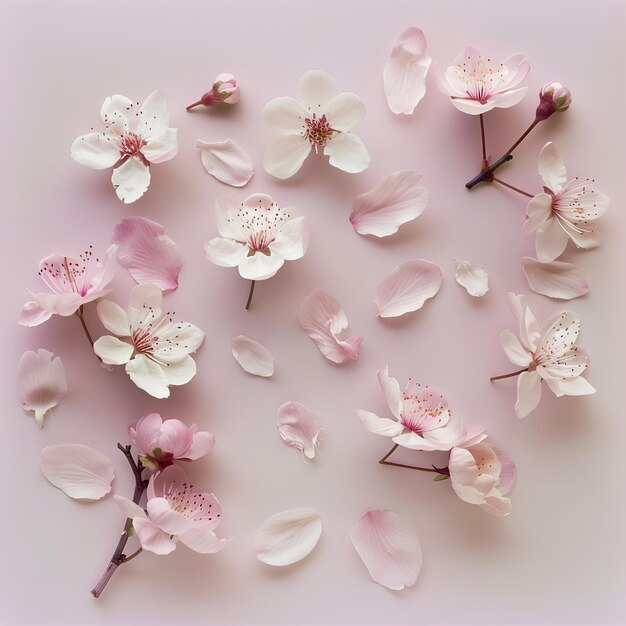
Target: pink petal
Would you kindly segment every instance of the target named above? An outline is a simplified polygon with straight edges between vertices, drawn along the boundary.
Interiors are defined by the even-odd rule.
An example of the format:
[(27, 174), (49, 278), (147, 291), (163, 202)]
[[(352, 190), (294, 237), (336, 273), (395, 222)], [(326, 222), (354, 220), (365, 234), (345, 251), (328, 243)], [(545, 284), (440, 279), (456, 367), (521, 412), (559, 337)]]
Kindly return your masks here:
[(395, 317), (420, 309), (426, 300), (436, 295), (440, 288), (442, 280), (441, 269), (436, 265), (426, 260), (410, 260), (398, 266), (380, 282), (377, 288), (375, 302), (379, 312), (379, 316), (384, 318)]
[(143, 217), (135, 216), (125, 218), (113, 229), (112, 242), (118, 244), (117, 256), (119, 261), (129, 272), (138, 283), (152, 283), (156, 285), (162, 290), (172, 290), (177, 288), (179, 274), (182, 264), (182, 258), (175, 242), (167, 235), (164, 227), (157, 223)]
[(507, 495), (512, 490), (516, 476), (516, 465), (507, 453), (492, 444), (491, 446), (496, 454), (501, 465), (498, 489), (502, 495)]
[(60, 403), (67, 392), (67, 381), (65, 371), (60, 357), (55, 358), (51, 352), (38, 348), (37, 352), (27, 351), (21, 357), (18, 364), (18, 392), (24, 409), (28, 411), (34, 411), (38, 425), (42, 428), (45, 414)]
[(99, 452), (87, 446), (79, 444), (63, 444), (46, 447), (41, 452), (41, 469), (49, 482), (66, 493), (70, 497), (76, 499), (99, 499), (109, 493), (114, 476), (114, 467), (108, 458)]
[(283, 404), (278, 408), (276, 423), (280, 436), (287, 445), (294, 447), (302, 451), (305, 456), (310, 459), (314, 458), (315, 456), (320, 430), (321, 423), (320, 418), (300, 403), (291, 401)]
[(247, 153), (236, 143), (229, 138), (221, 142), (206, 142), (198, 139), (197, 146), (201, 151), (202, 162), (207, 172), (221, 182), (236, 187), (241, 187), (247, 184), (255, 172), (252, 163)]
[(318, 512), (308, 508), (298, 508), (275, 514), (263, 523), (258, 532), (254, 541), (254, 548), (259, 560), (269, 565), (278, 566), (286, 566), (299, 561), (308, 556), (317, 544), (322, 532), (322, 522)]
[(383, 76), (385, 93), (388, 105), (392, 112), (398, 114), (412, 114), (416, 106), (426, 93), (426, 76), (432, 61), (428, 53), (426, 40), (423, 31), (415, 27), (408, 27), (398, 38), (395, 42), (390, 56), (385, 65)]
[(522, 268), (531, 289), (536, 293), (557, 299), (568, 300), (586, 295), (589, 290), (589, 286), (583, 273), (572, 264), (558, 261), (548, 262), (543, 262), (527, 257), (522, 258)]
[(233, 338), (231, 344), (233, 357), (245, 371), (253, 375), (264, 377), (271, 377), (274, 372), (274, 360), (269, 350), (259, 343), (242, 335)]
[(302, 327), (326, 358), (336, 363), (342, 363), (348, 359), (358, 360), (359, 355), (359, 347), (363, 340), (362, 336), (348, 332), (348, 320), (338, 300), (322, 289), (316, 289), (304, 299), (300, 309), (299, 320)]
[(389, 175), (371, 190), (356, 197), (354, 202), (352, 211), (349, 219), (357, 233), (364, 235), (370, 234), (379, 237), (383, 237), (396, 233), (401, 225), (418, 217), (425, 210), (428, 200), (428, 192), (426, 188), (418, 185), (422, 176), (410, 170), (403, 170)]
[(422, 555), (420, 543), (415, 530), (395, 512), (387, 510), (370, 510), (363, 515), (351, 531), (351, 539), (354, 547), (366, 566), (373, 580), (390, 589), (399, 590), (415, 584), (422, 565)]
[(455, 279), (458, 284), (465, 288), (467, 293), (475, 297), (481, 297), (485, 295), (489, 289), (488, 284), (488, 275), (482, 266), (472, 264), (467, 261), (460, 261), (456, 263), (455, 272)]
[(150, 520), (146, 518), (136, 517), (133, 520), (133, 527), (141, 545), (142, 549), (147, 550), (159, 555), (164, 555), (169, 554), (176, 549), (176, 544), (171, 538), (169, 534), (162, 530)]

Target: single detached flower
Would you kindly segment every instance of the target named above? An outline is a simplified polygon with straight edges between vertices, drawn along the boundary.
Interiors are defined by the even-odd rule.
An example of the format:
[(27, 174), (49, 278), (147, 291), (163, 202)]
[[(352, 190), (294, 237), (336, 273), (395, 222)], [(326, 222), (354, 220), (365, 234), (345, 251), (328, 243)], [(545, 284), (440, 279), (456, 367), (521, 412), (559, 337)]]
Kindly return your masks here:
[(519, 103), (527, 91), (527, 87), (520, 87), (530, 70), (530, 66), (524, 54), (520, 53), (508, 57), (501, 63), (495, 63), (489, 58), (485, 58), (478, 49), (468, 46), (455, 60), (453, 65), (448, 67), (443, 77), (438, 77), (438, 84), (441, 91), (450, 97), (452, 104), (461, 111), (473, 115), (485, 113), (494, 108), (509, 108)]
[(299, 85), (299, 98), (279, 97), (266, 104), (263, 111), (263, 118), (266, 125), (281, 135), (268, 146), (264, 156), (264, 166), (267, 172), (280, 179), (290, 178), (297, 172), (312, 149), (329, 157), (330, 164), (348, 173), (357, 173), (366, 169), (370, 162), (370, 156), (361, 139), (352, 132), (365, 117), (366, 107), (359, 97), (354, 94), (339, 91), (333, 79), (327, 73), (312, 69), (301, 77)]
[(187, 112), (198, 105), (210, 106), (221, 104), (232, 105), (238, 102), (240, 98), (240, 90), (239, 85), (235, 77), (229, 73), (222, 73), (217, 76), (214, 81), (211, 90), (203, 94), (199, 100), (186, 107)]
[(397, 380), (388, 375), (388, 366), (378, 372), (378, 381), (394, 419), (382, 418), (368, 411), (358, 409), (357, 414), (362, 423), (370, 432), (392, 438), (395, 443), (412, 450), (433, 451), (447, 451), (465, 439), (466, 435), (461, 419), (453, 415), (446, 399), (442, 394), (426, 385), (422, 385), (410, 379), (402, 393)]
[(519, 325), (519, 338), (510, 330), (504, 330), (501, 334), (501, 342), (506, 355), (512, 363), (525, 368), (518, 372), (500, 376), (492, 377), (491, 381), (518, 375), (516, 411), (517, 416), (521, 418), (531, 413), (538, 406), (541, 396), (541, 384), (543, 380), (552, 392), (558, 397), (565, 395), (586, 395), (595, 393), (594, 387), (582, 377), (590, 359), (584, 349), (576, 345), (581, 326), (580, 318), (574, 313), (566, 311), (558, 313), (547, 320), (541, 329), (532, 311), (528, 308), (525, 296), (509, 293), (509, 300), (513, 314)]
[(146, 512), (138, 505), (117, 493), (114, 497), (119, 507), (132, 521), (133, 528), (143, 549), (161, 555), (170, 554), (176, 547), (176, 543), (180, 541), (193, 550), (200, 553), (214, 553), (220, 551), (226, 543), (226, 539), (218, 539), (214, 532), (221, 520), (221, 506), (213, 494), (192, 491), (193, 487), (190, 483), (184, 471), (178, 465), (172, 465), (151, 476), (147, 489)]
[(34, 293), (27, 290), (28, 300), (23, 307), (17, 320), (20, 325), (32, 327), (47, 321), (52, 315), (70, 316), (77, 312), (82, 306), (109, 293), (110, 289), (106, 289), (114, 276), (114, 263), (117, 246), (111, 245), (107, 251), (105, 259), (101, 260), (94, 256), (92, 246), (77, 257), (53, 254), (40, 261), (38, 274), (51, 292)]
[(179, 420), (174, 418), (163, 419), (159, 413), (152, 413), (142, 418), (129, 428), (132, 443), (138, 450), (142, 464), (153, 469), (162, 469), (172, 464), (174, 460), (191, 461), (200, 458), (208, 453), (213, 447), (215, 443), (215, 437), (212, 433), (198, 430), (195, 424), (189, 427)]
[(570, 239), (580, 248), (589, 249), (598, 245), (597, 231), (592, 222), (605, 213), (609, 200), (605, 194), (595, 188), (595, 180), (574, 178), (568, 181), (565, 165), (558, 151), (552, 142), (547, 142), (540, 152), (538, 170), (544, 184), (544, 191), (530, 199), (522, 226), (523, 232), (528, 233), (536, 232), (536, 252), (539, 260), (545, 262), (555, 260), (563, 253)]
[(571, 104), (571, 93), (568, 88), (557, 82), (553, 82), (543, 85), (540, 91), (540, 102), (536, 111), (536, 117), (540, 119), (546, 119), (556, 112), (563, 112), (567, 110)]
[(72, 144), (71, 155), (74, 160), (93, 169), (104, 169), (113, 168), (112, 183), (119, 198), (125, 203), (132, 203), (144, 194), (150, 183), (150, 165), (167, 161), (174, 157), (178, 150), (177, 129), (169, 128), (169, 116), (165, 92), (158, 90), (151, 93), (141, 106), (124, 96), (116, 95), (105, 99), (100, 112), (105, 129), (101, 132), (92, 132), (77, 138)]
[(176, 322), (169, 313), (163, 313), (161, 309), (162, 293), (155, 285), (148, 283), (135, 286), (130, 295), (129, 307), (126, 312), (118, 305), (108, 300), (99, 301), (97, 309), (102, 324), (117, 337), (109, 335), (100, 337), (94, 344), (94, 350), (104, 364), (125, 365), (126, 371), (135, 385), (157, 398), (170, 397), (169, 385), (182, 385), (187, 383), (196, 375), (196, 363), (190, 355), (198, 349), (204, 338), (204, 333), (194, 325), (184, 322)]

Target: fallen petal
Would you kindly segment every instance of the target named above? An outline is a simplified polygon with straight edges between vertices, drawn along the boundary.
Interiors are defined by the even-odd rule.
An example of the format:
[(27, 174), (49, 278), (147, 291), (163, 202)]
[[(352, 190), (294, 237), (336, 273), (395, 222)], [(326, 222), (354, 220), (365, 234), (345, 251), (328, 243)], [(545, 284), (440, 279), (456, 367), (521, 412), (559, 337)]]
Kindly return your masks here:
[(50, 352), (44, 349), (38, 349), (37, 352), (27, 351), (21, 357), (18, 364), (18, 392), (24, 409), (28, 411), (34, 411), (36, 420), (39, 426), (43, 427), (44, 416), (49, 410), (57, 406), (63, 399), (67, 392), (67, 380), (63, 364), (60, 357), (56, 357)]
[(589, 290), (589, 285), (583, 273), (574, 264), (557, 261), (543, 262), (527, 257), (522, 258), (522, 268), (528, 282), (530, 289), (539, 294), (556, 299), (569, 300), (585, 295)]
[(118, 261), (124, 266), (138, 283), (152, 283), (156, 285), (162, 290), (175, 290), (178, 285), (178, 278), (182, 264), (182, 257), (175, 242), (168, 236), (165, 229), (162, 225), (140, 216), (134, 216), (125, 218), (113, 228), (112, 242), (118, 245), (117, 254)]
[(274, 371), (274, 360), (269, 350), (259, 343), (242, 335), (233, 338), (231, 344), (233, 357), (245, 371), (253, 375), (264, 377), (269, 377), (273, 375)]
[(245, 186), (255, 173), (250, 156), (236, 143), (229, 138), (221, 142), (206, 142), (198, 139), (197, 146), (201, 151), (202, 162), (207, 172), (221, 182), (236, 187)]
[(422, 565), (422, 554), (418, 536), (413, 528), (395, 512), (387, 510), (370, 510), (363, 515), (351, 531), (351, 539), (354, 547), (367, 568), (374, 581), (390, 589), (399, 590), (415, 584)]
[(315, 457), (320, 431), (321, 423), (320, 418), (300, 403), (291, 401), (283, 404), (278, 408), (276, 423), (281, 438), (289, 445), (297, 448), (302, 451), (305, 456), (310, 459)]
[(321, 535), (322, 529), (322, 522), (318, 512), (308, 508), (298, 508), (275, 514), (263, 523), (256, 536), (254, 546), (258, 559), (266, 564), (276, 566), (286, 566), (302, 560), (314, 549)]
[(422, 176), (410, 170), (403, 170), (392, 174), (383, 179), (378, 185), (369, 191), (356, 197), (353, 206), (351, 214), (349, 218), (356, 232), (362, 235), (373, 235), (379, 237), (384, 237), (396, 233), (401, 225), (418, 217), (425, 210), (428, 200), (428, 190), (418, 184)]
[(482, 266), (470, 264), (468, 261), (460, 261), (456, 263), (455, 272), (455, 279), (457, 283), (464, 287), (469, 294), (475, 297), (481, 297), (485, 295), (489, 289), (488, 284), (488, 275)]
[(380, 282), (376, 290), (376, 297), (375, 302), (379, 312), (379, 316), (384, 318), (395, 317), (420, 309), (426, 300), (436, 295), (440, 288), (442, 280), (441, 269), (436, 265), (428, 261), (418, 259), (405, 262), (398, 266)]
[(114, 476), (114, 467), (108, 458), (99, 452), (87, 446), (79, 444), (63, 444), (46, 447), (41, 452), (41, 469), (49, 482), (66, 493), (70, 498), (97, 500), (109, 493)]

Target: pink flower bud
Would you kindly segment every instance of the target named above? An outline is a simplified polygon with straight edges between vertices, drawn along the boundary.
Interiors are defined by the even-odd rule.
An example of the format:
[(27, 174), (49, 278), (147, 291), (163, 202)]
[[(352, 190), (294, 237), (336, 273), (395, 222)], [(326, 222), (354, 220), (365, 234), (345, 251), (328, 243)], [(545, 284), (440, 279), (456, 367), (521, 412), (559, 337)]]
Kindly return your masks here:
[(567, 110), (571, 103), (571, 93), (568, 88), (557, 82), (552, 82), (543, 85), (540, 91), (540, 102), (536, 111), (536, 116), (541, 119), (546, 119), (551, 116), (554, 112), (563, 112)]
[(239, 101), (240, 97), (240, 90), (237, 81), (233, 75), (228, 73), (222, 73), (217, 76), (214, 81), (211, 90), (207, 92), (196, 102), (186, 107), (187, 111), (199, 105), (212, 106), (223, 103), (223, 104), (232, 105)]

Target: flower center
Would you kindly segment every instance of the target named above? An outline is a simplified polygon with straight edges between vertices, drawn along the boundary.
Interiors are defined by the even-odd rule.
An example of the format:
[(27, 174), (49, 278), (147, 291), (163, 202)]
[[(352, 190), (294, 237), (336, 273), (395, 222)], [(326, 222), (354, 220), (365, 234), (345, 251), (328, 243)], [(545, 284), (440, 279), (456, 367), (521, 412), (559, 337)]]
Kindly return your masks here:
[(446, 407), (440, 406), (429, 407), (425, 406), (426, 402), (426, 398), (410, 395), (405, 393), (403, 396), (403, 406), (400, 415), (400, 422), (407, 428), (417, 434), (421, 434), (428, 431), (444, 426), (447, 422), (449, 417), (449, 411)]
[(291, 215), (287, 210), (281, 208), (274, 202), (264, 207), (263, 201), (259, 201), (253, 205), (242, 204), (232, 219), (241, 229), (246, 237), (244, 243), (249, 247), (249, 257), (259, 252), (267, 255), (271, 254), (269, 247), (275, 239), (277, 234), (284, 222), (290, 219)]
[(333, 133), (338, 132), (330, 127), (330, 125), (324, 113), (319, 119), (314, 112), (311, 118), (305, 118), (306, 127), (304, 133), (304, 137), (315, 147), (316, 153), (319, 147), (324, 147), (329, 139), (331, 138)]
[(464, 62), (456, 66), (456, 76), (466, 93), (469, 99), (477, 101), (482, 104), (486, 103), (504, 78), (507, 72), (502, 63), (499, 67), (492, 66), (490, 57), (486, 60), (480, 55), (474, 63), (469, 55)]
[(123, 156), (134, 156), (138, 154), (143, 146), (147, 145), (147, 141), (140, 135), (132, 131), (126, 133), (120, 138), (119, 147), (120, 154)]

